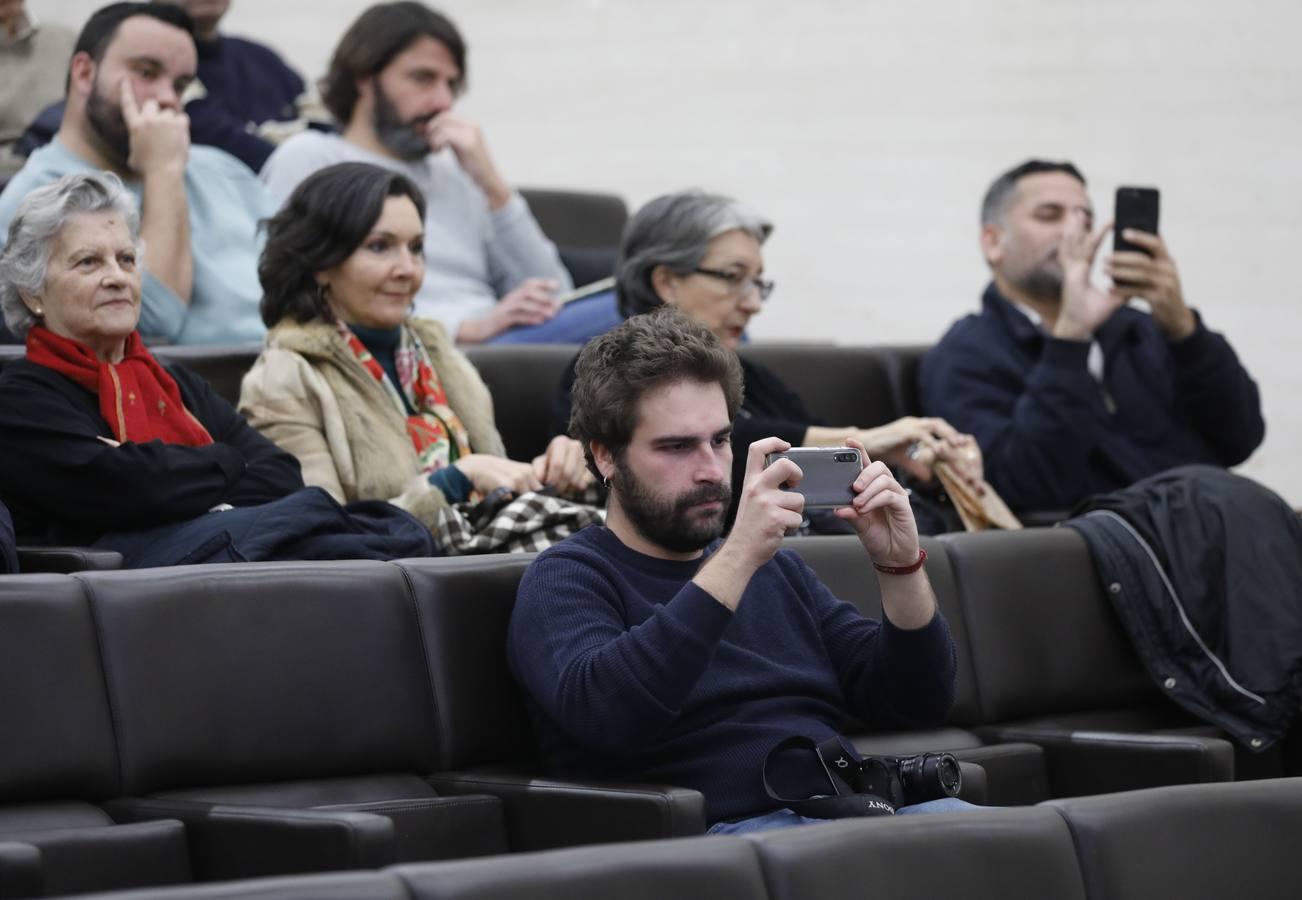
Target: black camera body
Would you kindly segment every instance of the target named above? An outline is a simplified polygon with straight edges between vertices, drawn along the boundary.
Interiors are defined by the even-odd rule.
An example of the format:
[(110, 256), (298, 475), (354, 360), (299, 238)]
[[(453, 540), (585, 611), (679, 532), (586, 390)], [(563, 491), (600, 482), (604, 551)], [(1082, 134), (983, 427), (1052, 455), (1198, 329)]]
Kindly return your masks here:
[[(763, 781), (766, 791), (773, 800), (802, 815), (814, 818), (837, 818), (894, 814), (895, 809), (959, 795), (962, 785), (961, 769), (955, 757), (948, 753), (926, 753), (909, 756), (860, 756), (840, 737), (829, 738), (820, 743), (804, 736), (793, 736), (782, 741), (771, 750), (765, 760)], [(792, 750), (813, 751), (831, 792), (803, 798), (790, 798), (777, 795), (769, 782), (769, 767), (774, 755)]]

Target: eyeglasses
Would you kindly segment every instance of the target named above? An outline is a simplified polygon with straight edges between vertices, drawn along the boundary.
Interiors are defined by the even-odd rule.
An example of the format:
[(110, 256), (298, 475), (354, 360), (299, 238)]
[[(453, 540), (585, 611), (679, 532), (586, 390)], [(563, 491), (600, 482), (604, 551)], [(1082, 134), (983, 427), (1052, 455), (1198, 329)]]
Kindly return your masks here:
[(752, 287), (758, 294), (761, 302), (766, 301), (775, 288), (775, 281), (758, 278), (748, 278), (742, 273), (697, 267), (693, 272), (725, 282), (731, 292), (739, 296), (744, 296)]

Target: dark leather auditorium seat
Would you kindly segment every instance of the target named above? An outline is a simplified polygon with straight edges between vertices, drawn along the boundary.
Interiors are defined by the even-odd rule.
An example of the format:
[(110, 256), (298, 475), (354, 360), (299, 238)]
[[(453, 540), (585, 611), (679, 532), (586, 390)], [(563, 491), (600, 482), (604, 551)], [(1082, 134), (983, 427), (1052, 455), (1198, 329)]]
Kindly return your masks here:
[(1302, 858), (1293, 850), (1302, 821), (1302, 778), (1267, 782), (1180, 786), (1052, 802), (1038, 806), (914, 817), (855, 819), (739, 837), (709, 837), (585, 847), (497, 858), (390, 867), (379, 872), (273, 879), (102, 896), (102, 900), (195, 900), (216, 898), (274, 900), (329, 898), (448, 900), (834, 900), (857, 895), (882, 900), (1049, 898), (1056, 900), (1138, 900), (1157, 897), (1210, 900), (1242, 896), (1262, 900), (1293, 900), (1302, 881)]

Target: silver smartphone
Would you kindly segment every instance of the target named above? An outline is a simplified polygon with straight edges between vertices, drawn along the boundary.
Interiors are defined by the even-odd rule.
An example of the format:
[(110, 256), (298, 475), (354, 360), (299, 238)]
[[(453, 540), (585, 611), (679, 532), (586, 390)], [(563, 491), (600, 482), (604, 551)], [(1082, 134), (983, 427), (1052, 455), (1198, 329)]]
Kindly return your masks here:
[(801, 469), (803, 477), (795, 487), (782, 486), (784, 490), (793, 490), (805, 496), (805, 509), (832, 508), (849, 506), (855, 494), (852, 486), (862, 469), (860, 454), (857, 449), (846, 447), (831, 448), (811, 447), (807, 448), (793, 448), (787, 451), (771, 453), (766, 456), (765, 467), (782, 458), (791, 459)]

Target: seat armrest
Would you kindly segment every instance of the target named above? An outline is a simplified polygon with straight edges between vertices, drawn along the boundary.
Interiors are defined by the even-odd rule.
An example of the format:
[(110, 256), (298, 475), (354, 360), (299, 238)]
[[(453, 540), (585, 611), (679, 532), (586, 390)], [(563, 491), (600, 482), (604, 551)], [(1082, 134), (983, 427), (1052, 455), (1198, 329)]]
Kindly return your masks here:
[(24, 574), (37, 573), (68, 574), (81, 571), (100, 570), (120, 570), (124, 561), (122, 554), (116, 551), (102, 550), (84, 547), (60, 546), (37, 546), (19, 545), (17, 549), (18, 571)]
[(509, 772), (465, 771), (439, 773), (427, 779), (440, 794), (455, 795), (471, 793), (498, 796), (504, 804), (512, 851), (536, 850), (567, 846), (703, 834), (706, 828), (703, 796), (698, 791), (672, 786), (586, 781), (568, 781)]
[(237, 804), (216, 804), (169, 798), (123, 798), (104, 803), (104, 807), (117, 822), (136, 822), (162, 818), (179, 819), (186, 827), (195, 879), (205, 881), (360, 868), (380, 868), (394, 863), (395, 834), (393, 821), (386, 816), (360, 812), (304, 810)]
[[(150, 821), (126, 824), (48, 828), (12, 833), (11, 839), (33, 845), (40, 853), (41, 896), (57, 896), (101, 891), (133, 889), (189, 883), (192, 877), (185, 830), (182, 823), (174, 819), (156, 818)], [(0, 898), (18, 895), (0, 891)]]
[(1173, 733), (1161, 734), (1055, 729), (1051, 727), (1008, 725), (977, 729), (982, 736), (996, 742), (1025, 741), (1043, 746), (1051, 796), (1064, 797), (1108, 793), (1177, 784), (1234, 781), (1234, 748), (1228, 740), (1216, 737)]
[(960, 769), (962, 781), (959, 798), (977, 805), (986, 805), (988, 796), (988, 785), (986, 771), (981, 764), (966, 760), (957, 760)]
[(0, 842), (0, 898), (21, 897), (35, 897), (43, 895), (42, 860), (40, 850), (29, 844), (11, 841)]

